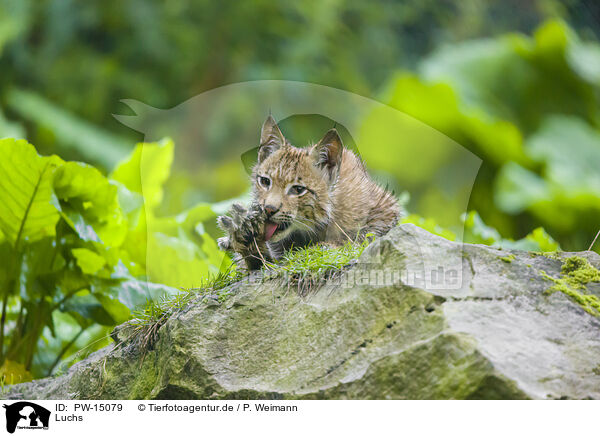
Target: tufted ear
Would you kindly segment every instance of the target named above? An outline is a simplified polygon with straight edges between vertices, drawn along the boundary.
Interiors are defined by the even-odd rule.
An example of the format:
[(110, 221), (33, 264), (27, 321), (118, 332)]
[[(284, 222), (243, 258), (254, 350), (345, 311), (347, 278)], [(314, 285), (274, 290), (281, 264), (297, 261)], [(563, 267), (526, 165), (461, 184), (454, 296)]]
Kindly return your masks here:
[(271, 154), (280, 148), (285, 145), (286, 141), (282, 133), (273, 117), (270, 115), (263, 124), (261, 131), (260, 145), (258, 155), (258, 162), (261, 163)]
[(325, 135), (312, 149), (311, 154), (315, 165), (324, 171), (329, 179), (330, 183), (334, 182), (337, 178), (342, 160), (343, 148), (343, 143), (336, 129), (330, 129)]

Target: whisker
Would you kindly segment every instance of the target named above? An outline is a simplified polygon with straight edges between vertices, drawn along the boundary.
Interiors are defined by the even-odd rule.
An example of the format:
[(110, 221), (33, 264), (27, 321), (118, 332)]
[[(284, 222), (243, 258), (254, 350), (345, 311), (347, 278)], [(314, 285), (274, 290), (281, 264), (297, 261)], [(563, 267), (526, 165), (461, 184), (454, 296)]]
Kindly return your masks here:
[[(293, 222), (298, 224), (306, 228), (307, 232), (315, 236), (317, 235), (317, 229), (314, 229), (316, 228), (310, 226), (304, 222), (300, 219), (296, 218)], [(314, 223), (309, 223), (312, 224), (316, 224)]]
[(354, 242), (353, 241), (335, 220), (332, 220), (333, 222), (343, 234), (347, 237), (350, 242)]

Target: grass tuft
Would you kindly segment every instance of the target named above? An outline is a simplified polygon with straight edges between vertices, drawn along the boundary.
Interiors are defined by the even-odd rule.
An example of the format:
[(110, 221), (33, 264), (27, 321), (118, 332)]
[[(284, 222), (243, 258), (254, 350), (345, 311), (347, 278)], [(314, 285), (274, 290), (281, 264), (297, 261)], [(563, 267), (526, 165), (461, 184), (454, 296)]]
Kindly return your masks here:
[[(323, 244), (315, 245), (289, 251), (279, 263), (270, 263), (261, 271), (265, 280), (283, 278), (287, 281), (288, 289), (295, 288), (299, 295), (304, 296), (320, 287), (328, 280), (339, 274), (349, 266), (355, 263), (369, 243), (371, 238), (367, 238), (363, 243), (356, 243), (348, 242), (342, 246), (333, 248)], [(126, 340), (129, 343), (136, 342), (144, 349), (151, 349), (156, 341), (160, 327), (171, 317), (183, 310), (193, 302), (209, 298), (215, 299), (220, 302), (225, 301), (231, 292), (230, 285), (243, 279), (245, 275), (233, 266), (226, 270), (206, 279), (198, 288), (182, 289), (181, 294), (156, 301), (148, 301), (143, 309), (134, 313), (134, 318), (127, 323), (127, 329), (131, 332)]]
[(320, 287), (328, 280), (337, 276), (350, 266), (355, 263), (370, 242), (370, 237), (363, 242), (359, 243), (348, 242), (340, 247), (332, 248), (322, 244), (314, 245), (299, 249), (289, 251), (279, 263), (272, 266), (271, 270), (279, 276), (287, 278), (288, 289), (295, 287), (298, 294), (304, 296)]
[(182, 292), (174, 296), (168, 297), (158, 300), (149, 300), (142, 310), (134, 312), (134, 318), (127, 322), (128, 327), (131, 328), (131, 335), (127, 338), (128, 342), (133, 341), (139, 342), (143, 349), (151, 348), (157, 338), (158, 331), (163, 324), (172, 316), (183, 310), (193, 301), (211, 297), (223, 302), (229, 294), (229, 289), (224, 289), (244, 276), (233, 266), (228, 269), (208, 278), (202, 283), (200, 287), (187, 289), (182, 288)]

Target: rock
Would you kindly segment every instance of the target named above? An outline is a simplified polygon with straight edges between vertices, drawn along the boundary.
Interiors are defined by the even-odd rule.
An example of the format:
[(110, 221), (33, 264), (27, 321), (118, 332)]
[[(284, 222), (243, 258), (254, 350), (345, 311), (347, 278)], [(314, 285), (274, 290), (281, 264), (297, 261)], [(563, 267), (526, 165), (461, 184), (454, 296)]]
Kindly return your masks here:
[[(64, 375), (14, 386), (5, 397), (36, 399), (447, 399), (600, 398), (600, 321), (562, 292), (546, 293), (552, 282), (542, 276), (560, 277), (562, 261), (576, 253), (557, 253), (550, 257), (532, 253), (500, 250), (484, 246), (453, 243), (409, 224), (402, 225), (371, 244), (364, 252), (357, 265), (305, 297), (300, 297), (281, 277), (260, 283), (241, 282), (233, 285), (228, 299), (192, 304), (161, 326), (151, 350), (126, 342), (128, 328), (122, 328), (112, 336), (119, 342), (79, 362)], [(600, 256), (589, 252), (575, 254), (600, 267)]]

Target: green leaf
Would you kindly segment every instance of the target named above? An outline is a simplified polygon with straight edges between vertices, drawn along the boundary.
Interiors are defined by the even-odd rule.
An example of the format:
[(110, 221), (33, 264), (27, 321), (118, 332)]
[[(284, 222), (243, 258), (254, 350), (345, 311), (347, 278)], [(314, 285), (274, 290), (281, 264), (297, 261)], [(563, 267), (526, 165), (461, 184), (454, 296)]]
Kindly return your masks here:
[[(191, 287), (198, 286), (209, 274), (218, 272), (220, 264), (210, 260), (197, 244), (189, 239), (181, 229), (178, 236), (174, 237), (159, 233), (150, 233), (147, 248), (146, 268), (148, 279), (153, 282), (161, 283), (174, 287)], [(225, 253), (221, 252), (217, 254), (221, 260), (225, 257)]]
[(22, 383), (31, 381), (33, 378), (31, 373), (27, 371), (24, 365), (20, 363), (9, 360), (5, 360), (0, 369), (0, 379), (2, 379), (4, 384), (8, 385)]
[(61, 207), (61, 216), (71, 229), (73, 229), (79, 238), (84, 241), (102, 242), (95, 230), (93, 226), (89, 224), (79, 211), (67, 204), (63, 204)]
[[(124, 304), (120, 302), (118, 298), (112, 298), (107, 295), (99, 293), (95, 293), (94, 296), (98, 302), (100, 302), (102, 306), (110, 316), (112, 319), (112, 325), (121, 324), (127, 321), (130, 317), (130, 311)], [(111, 325), (110, 323), (105, 325)]]
[(48, 236), (54, 236), (56, 224), (60, 217), (59, 212), (56, 207), (56, 199), (53, 191), (52, 182), (55, 168), (63, 162), (56, 157), (46, 158), (40, 157), (32, 145), (23, 140), (5, 139), (0, 141), (0, 175), (0, 229), (8, 241), (15, 247), (25, 241), (32, 242)]
[(77, 248), (71, 250), (71, 251), (77, 262), (78, 267), (79, 266), (83, 273), (93, 275), (102, 269), (106, 264), (106, 260), (101, 256), (91, 250), (84, 248)]
[(65, 266), (66, 262), (59, 250), (56, 246), (54, 238), (46, 238), (29, 244), (24, 252), (22, 256), (18, 282), (19, 292), (22, 299), (38, 299), (42, 296), (48, 293), (48, 288), (52, 289), (54, 286), (55, 275), (59, 273)]
[(596, 43), (591, 43), (577, 42), (567, 54), (567, 59), (572, 69), (578, 73), (581, 78), (598, 86), (600, 85), (600, 46)]
[(101, 240), (106, 246), (120, 246), (124, 239), (128, 228), (118, 202), (117, 188), (94, 167), (80, 162), (68, 162), (56, 170), (54, 182), (54, 187), (56, 194), (60, 201), (63, 216), (67, 222), (78, 234), (84, 240)]
[(128, 222), (128, 226), (130, 229), (135, 228), (138, 224), (142, 214), (146, 214), (145, 213), (143, 196), (139, 193), (134, 192), (128, 189), (121, 183), (111, 179), (111, 183), (116, 184), (118, 191), (118, 202)]
[(422, 228), (430, 232), (431, 233), (452, 241), (456, 240), (456, 236), (451, 230), (445, 229), (440, 226), (431, 218), (427, 219), (415, 214), (412, 214), (402, 219), (401, 223), (410, 223)]
[(526, 146), (528, 154), (537, 161), (546, 165), (546, 179), (563, 193), (569, 196), (578, 193), (590, 193), (600, 197), (600, 132), (579, 118), (564, 116), (551, 116), (546, 119), (539, 130), (527, 140)]
[(483, 244), (498, 247), (505, 249), (546, 252), (560, 250), (559, 244), (542, 228), (538, 228), (520, 240), (515, 241), (503, 238), (497, 230), (491, 227), (486, 225), (477, 212), (472, 211), (464, 216), (465, 229), (464, 242)]
[(114, 325), (114, 320), (93, 295), (89, 291), (85, 290), (73, 296), (60, 307), (60, 310), (67, 313), (80, 315), (83, 319), (90, 319), (102, 325)]
[(215, 219), (217, 215), (213, 209), (212, 205), (207, 203), (200, 203), (195, 206), (175, 216), (157, 218), (151, 217), (148, 224), (150, 232), (159, 232), (171, 236), (178, 236), (182, 229), (189, 237), (196, 232), (197, 225), (212, 219)]
[(146, 206), (152, 209), (161, 203), (163, 195), (163, 185), (169, 176), (174, 154), (174, 142), (168, 138), (156, 143), (146, 143), (138, 144), (132, 154), (125, 160), (117, 165), (110, 177), (115, 180), (123, 184), (128, 190), (142, 194), (144, 198)]
[(524, 210), (536, 203), (544, 201), (549, 201), (552, 197), (551, 191), (545, 180), (533, 172), (528, 170), (513, 162), (509, 162), (501, 168), (496, 178), (494, 200), (500, 209), (508, 213), (515, 214)]
[(465, 238), (464, 242), (484, 244), (487, 245), (491, 245), (495, 244), (502, 239), (502, 238), (498, 231), (495, 229), (486, 225), (477, 212), (472, 211), (464, 215), (465, 233)]
[[(421, 66), (422, 77), (429, 83), (445, 83), (451, 86), (456, 93), (461, 107), (461, 113), (469, 116), (473, 114), (480, 118), (503, 120), (513, 124), (527, 135), (536, 130), (546, 116), (554, 114), (569, 114), (590, 120), (598, 119), (598, 98), (593, 86), (572, 68), (568, 60), (569, 54), (577, 45), (574, 35), (566, 25), (559, 21), (550, 21), (537, 28), (533, 38), (522, 35), (510, 35), (493, 39), (468, 41), (457, 44), (443, 46), (425, 61)], [(513, 160), (525, 164), (514, 154), (519, 152), (512, 144), (508, 151)], [(503, 146), (499, 143), (500, 148), (496, 150), (485, 148), (481, 151), (500, 151)], [(442, 105), (438, 110), (442, 112), (446, 110)], [(575, 58), (582, 57), (576, 54)]]
[(129, 318), (130, 312), (124, 305), (117, 300), (105, 295), (84, 290), (78, 293), (65, 302), (60, 309), (63, 312), (77, 314), (86, 319), (90, 319), (99, 324), (108, 326), (112, 326), (124, 322)]
[(7, 283), (10, 273), (9, 268), (10, 260), (14, 255), (11, 244), (4, 239), (0, 239), (0, 283)]
[(546, 252), (550, 252), (560, 250), (560, 246), (543, 228), (539, 227), (529, 234), (525, 239), (534, 243), (538, 245), (538, 251)]
[(538, 174), (513, 163), (506, 164), (498, 173), (495, 184), (495, 202), (505, 212), (514, 214), (526, 211), (537, 218), (544, 227), (556, 232), (566, 234), (572, 239), (577, 232), (586, 235), (595, 230), (600, 214), (600, 152), (600, 133), (580, 119), (564, 116), (553, 116), (546, 119), (539, 130), (526, 141), (526, 151), (541, 169)]

